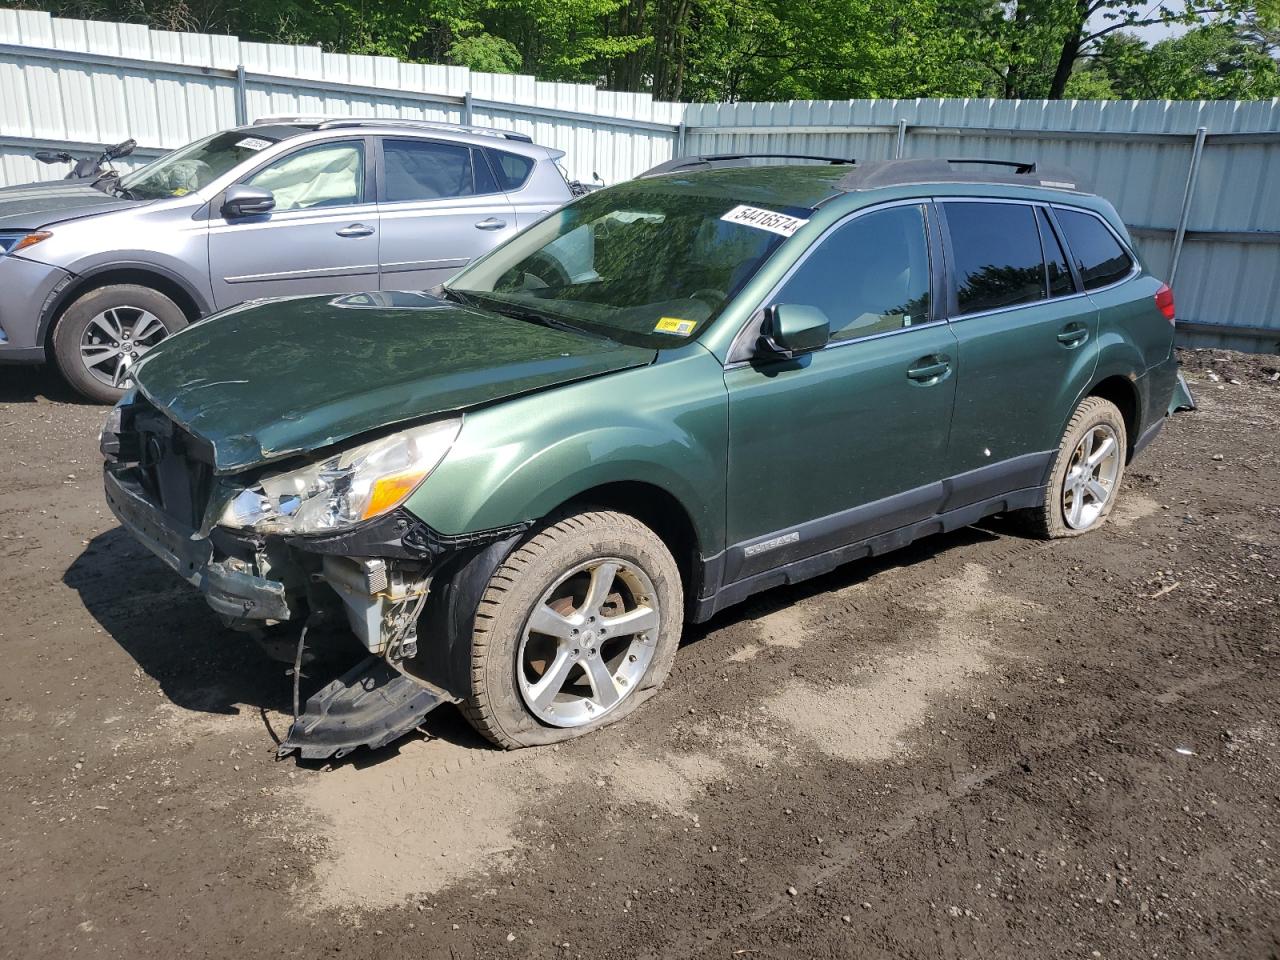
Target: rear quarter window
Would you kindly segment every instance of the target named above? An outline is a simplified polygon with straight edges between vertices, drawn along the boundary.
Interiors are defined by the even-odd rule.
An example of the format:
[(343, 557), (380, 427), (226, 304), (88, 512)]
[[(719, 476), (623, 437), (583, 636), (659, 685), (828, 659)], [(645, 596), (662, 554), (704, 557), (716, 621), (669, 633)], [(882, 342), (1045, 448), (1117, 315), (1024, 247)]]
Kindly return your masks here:
[(534, 161), (527, 157), (491, 149), (486, 151), (488, 155), (500, 188), (506, 191), (514, 191), (523, 186), (532, 172)]
[(1104, 223), (1094, 214), (1054, 207), (1072, 255), (1075, 259), (1086, 290), (1093, 290), (1122, 280), (1133, 270), (1133, 260)]

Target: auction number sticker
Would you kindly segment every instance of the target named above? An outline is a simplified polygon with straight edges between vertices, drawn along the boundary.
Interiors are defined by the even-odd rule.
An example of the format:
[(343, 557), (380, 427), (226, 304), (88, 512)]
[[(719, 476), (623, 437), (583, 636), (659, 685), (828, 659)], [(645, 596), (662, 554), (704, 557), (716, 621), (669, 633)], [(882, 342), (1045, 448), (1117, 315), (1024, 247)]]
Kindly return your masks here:
[(772, 211), (740, 204), (722, 216), (722, 220), (772, 232), (789, 238), (808, 221)]
[(255, 137), (246, 137), (237, 142), (234, 146), (240, 148), (256, 151), (259, 151), (271, 145), (272, 141), (267, 140)]
[(670, 334), (680, 336), (686, 336), (693, 332), (697, 321), (676, 318), (662, 317), (655, 326), (654, 332)]

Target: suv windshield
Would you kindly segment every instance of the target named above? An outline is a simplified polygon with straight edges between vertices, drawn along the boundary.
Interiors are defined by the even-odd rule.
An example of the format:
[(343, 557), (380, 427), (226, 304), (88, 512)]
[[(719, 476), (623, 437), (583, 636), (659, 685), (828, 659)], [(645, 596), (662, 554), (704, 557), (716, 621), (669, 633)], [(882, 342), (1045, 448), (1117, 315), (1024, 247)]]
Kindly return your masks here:
[[(632, 345), (658, 348), (674, 346), (700, 333), (784, 239), (783, 234), (724, 218), (738, 207), (732, 200), (641, 184), (622, 185), (583, 197), (550, 216), (462, 272), (445, 287), (446, 293), (493, 310), (575, 327)], [(790, 208), (786, 212), (803, 216), (808, 212)]]
[(119, 179), (113, 188), (125, 192), (134, 199), (151, 200), (182, 196), (202, 188), (263, 149), (277, 143), (277, 139), (239, 131), (228, 131), (211, 136), (167, 155), (140, 169)]

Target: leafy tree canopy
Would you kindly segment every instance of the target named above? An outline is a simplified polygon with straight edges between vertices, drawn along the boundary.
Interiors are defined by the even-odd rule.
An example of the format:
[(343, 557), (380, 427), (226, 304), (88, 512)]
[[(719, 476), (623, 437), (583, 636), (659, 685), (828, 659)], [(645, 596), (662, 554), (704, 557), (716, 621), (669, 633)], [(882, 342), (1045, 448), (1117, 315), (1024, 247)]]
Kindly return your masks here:
[[(320, 45), (327, 50), (465, 65), (477, 71), (530, 73), (542, 79), (593, 83), (621, 90), (650, 92), (660, 99), (755, 100), (946, 97), (1243, 99), (1280, 97), (1280, 0), (1165, 0), (1157, 5), (1129, 0), (51, 0), (15, 0), (62, 16), (140, 22), (164, 29), (232, 33), (249, 40)], [(1150, 45), (1132, 30), (1156, 24), (1176, 26), (1181, 32)]]

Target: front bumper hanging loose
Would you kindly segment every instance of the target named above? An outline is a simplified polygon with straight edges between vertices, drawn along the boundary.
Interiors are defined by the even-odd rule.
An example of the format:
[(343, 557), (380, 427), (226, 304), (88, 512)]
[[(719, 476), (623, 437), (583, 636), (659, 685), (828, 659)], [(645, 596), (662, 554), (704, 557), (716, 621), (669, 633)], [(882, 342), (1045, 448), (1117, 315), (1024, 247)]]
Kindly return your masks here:
[(288, 735), (279, 745), (277, 756), (282, 758), (296, 751), (304, 759), (340, 759), (362, 745), (377, 750), (416, 728), (430, 711), (443, 704), (458, 701), (441, 688), (400, 672), (382, 658), (370, 655), (307, 699), (305, 708), (294, 721)]
[(195, 536), (127, 486), (114, 472), (108, 469), (104, 476), (104, 488), (108, 505), (117, 518), (137, 540), (202, 593), (210, 606), (217, 612), (230, 618), (269, 621), (286, 621), (293, 616), (283, 583), (234, 569), (229, 564), (214, 559), (210, 539)]
[[(339, 557), (331, 542), (316, 558), (318, 587), (330, 586), (354, 632), (371, 652), (356, 665), (312, 694), (295, 716), (287, 736), (278, 746), (279, 758), (296, 752), (303, 759), (340, 759), (363, 745), (377, 750), (418, 727), (431, 710), (458, 699), (440, 686), (396, 668), (386, 657), (405, 654), (416, 642), (416, 623), (406, 623), (405, 607), (416, 617), (426, 596), (416, 596), (400, 582), (361, 584), (359, 574), (371, 563), (387, 575), (378, 561)], [(214, 611), (235, 622), (299, 622), (307, 603), (290, 594), (284, 582), (236, 568), (231, 557), (221, 561), (214, 540), (189, 529), (148, 500), (146, 496), (108, 466), (104, 478), (105, 497), (114, 515), (131, 534), (169, 567), (198, 589)], [(385, 650), (376, 647), (375, 638), (384, 644)], [(429, 577), (420, 586), (424, 594)]]

